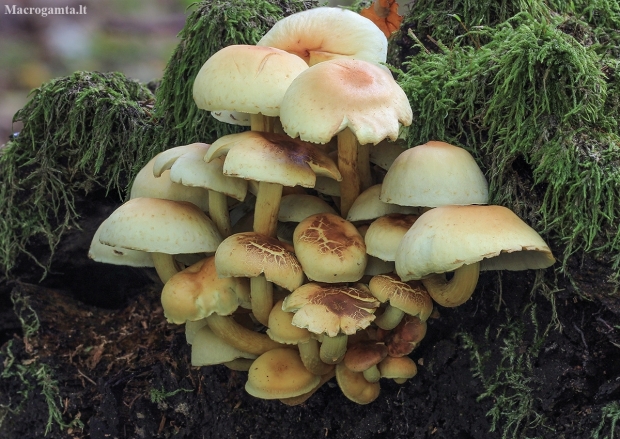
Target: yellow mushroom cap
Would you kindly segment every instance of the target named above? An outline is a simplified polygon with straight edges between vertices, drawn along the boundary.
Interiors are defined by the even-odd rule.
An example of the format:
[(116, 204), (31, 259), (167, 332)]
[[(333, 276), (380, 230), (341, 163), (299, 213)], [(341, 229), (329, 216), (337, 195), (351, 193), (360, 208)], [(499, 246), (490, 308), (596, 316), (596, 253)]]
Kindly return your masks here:
[(508, 209), (501, 206), (473, 206), (443, 206), (432, 209), (421, 215), (403, 238), (396, 254), (396, 271), (402, 280), (421, 279), (433, 273), (441, 273), (453, 271), (462, 266), (480, 262), (480, 270), (511, 270), (515, 271), (550, 267), (555, 261), (551, 251), (539, 234)]
[(417, 374), (417, 367), (414, 361), (410, 358), (406, 356), (400, 357), (394, 357), (386, 356), (378, 365), (378, 367), (382, 378), (385, 378), (399, 380), (409, 379), (413, 377)]
[(285, 311), (282, 309), (283, 299), (276, 303), (269, 314), (267, 334), (274, 341), (285, 344), (296, 344), (307, 341), (313, 336), (307, 329), (297, 327), (292, 324), (294, 313)]
[(336, 378), (339, 386), (344, 395), (350, 400), (358, 404), (364, 405), (372, 402), (379, 396), (380, 390), (380, 386), (378, 382), (370, 383), (365, 379), (362, 372), (354, 372), (350, 370), (342, 362), (336, 365)]
[(245, 389), (251, 395), (263, 399), (277, 399), (298, 396), (311, 391), (321, 380), (320, 376), (314, 375), (305, 368), (297, 350), (278, 348), (266, 352), (258, 357), (252, 364), (249, 371)]
[(180, 324), (188, 320), (193, 321), (207, 317), (213, 313), (221, 315), (231, 315), (242, 303), (247, 307), (250, 301), (250, 287), (248, 278), (235, 277), (221, 278), (217, 275), (214, 257), (209, 257), (192, 265), (172, 276), (164, 286), (162, 291), (161, 300), (165, 316), (169, 322)]
[(310, 216), (299, 223), (294, 232), (293, 239), (295, 251), (305, 273), (310, 279), (321, 282), (355, 282), (363, 276), (367, 261), (366, 247), (363, 239), (354, 225), (338, 216), (333, 214), (324, 213)]
[(444, 142), (430, 141), (425, 144), (414, 147), (403, 152), (395, 160), (384, 178), (380, 199), (384, 202), (406, 206), (416, 206), (433, 207), (445, 205), (487, 204), (488, 200), (488, 185), (485, 177), (472, 156), (464, 149)]
[(396, 257), (396, 252), (404, 236), (417, 219), (418, 215), (390, 214), (377, 219), (370, 224), (365, 236), (365, 242), (368, 254), (379, 258), (385, 261), (394, 261)]
[(249, 45), (232, 45), (223, 48), (214, 54), (205, 62), (195, 79), (193, 87), (193, 96), (198, 108), (211, 111), (224, 110), (269, 116), (278, 116), (280, 112), (280, 105), (285, 92), (295, 77), (309, 66), (298, 57), (282, 50), (271, 47), (261, 47)]
[(256, 277), (264, 273), (266, 279), (290, 291), (294, 290), (303, 284), (304, 274), (301, 266), (290, 246), (285, 244), (274, 238), (254, 232), (245, 232), (231, 235), (222, 242), (215, 253), (215, 263), (219, 277)]
[(347, 220), (352, 222), (372, 220), (387, 215), (395, 213), (406, 214), (418, 214), (420, 209), (416, 207), (402, 206), (395, 204), (386, 203), (380, 200), (382, 185), (378, 184), (370, 187), (364, 191), (356, 198), (347, 215)]
[(382, 303), (389, 301), (390, 305), (401, 310), (409, 315), (418, 316), (421, 320), (426, 321), (432, 312), (433, 308), (433, 303), (429, 294), (421, 282), (415, 281), (408, 283), (402, 282), (396, 274), (381, 274), (373, 277), (369, 284), (369, 288), (372, 294)]

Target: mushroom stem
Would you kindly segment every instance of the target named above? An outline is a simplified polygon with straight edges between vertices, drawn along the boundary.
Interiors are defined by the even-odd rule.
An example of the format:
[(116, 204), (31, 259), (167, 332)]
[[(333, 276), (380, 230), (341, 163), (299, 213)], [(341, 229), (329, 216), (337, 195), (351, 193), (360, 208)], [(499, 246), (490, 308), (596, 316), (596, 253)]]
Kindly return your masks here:
[(340, 184), (340, 208), (342, 217), (346, 217), (349, 210), (355, 200), (361, 192), (362, 184), (360, 178), (358, 152), (358, 146), (359, 144), (355, 135), (348, 127), (337, 134), (338, 140), (338, 167), (342, 177)]
[(211, 190), (209, 190), (209, 198), (208, 202), (209, 210), (209, 215), (223, 238), (230, 236), (231, 230), (230, 218), (228, 208), (227, 198), (225, 194)]
[(446, 280), (445, 273), (432, 275), (431, 277), (422, 280), (422, 282), (435, 302), (442, 306), (449, 307), (455, 307), (464, 303), (470, 298), (474, 291), (477, 284), (480, 268), (479, 262), (468, 265), (464, 265), (454, 271), (454, 276), (450, 281)]
[(264, 275), (262, 274), (258, 276), (250, 279), (250, 289), (251, 305), (254, 316), (261, 324), (268, 326), (269, 315), (273, 306), (273, 284), (267, 281)]
[(374, 365), (367, 369), (362, 372), (365, 379), (370, 383), (375, 383), (379, 381), (381, 377), (380, 371), (376, 365)]
[(317, 340), (311, 337), (307, 342), (302, 342), (298, 343), (299, 350), (301, 359), (306, 368), (312, 373), (316, 375), (324, 375), (333, 370), (333, 366), (323, 363), (320, 358), (319, 351), (319, 344)]
[(324, 336), (320, 349), (320, 360), (327, 364), (336, 364), (341, 362), (346, 352), (348, 338), (348, 334), (340, 333), (333, 337)]
[(260, 355), (270, 350), (283, 347), (282, 345), (270, 339), (267, 335), (250, 330), (237, 323), (231, 316), (221, 316), (214, 313), (207, 317), (207, 323), (213, 332), (227, 343), (232, 346), (242, 351), (256, 355)]
[(165, 254), (166, 253), (153, 252), (151, 255), (153, 260), (154, 266), (159, 277), (165, 285), (171, 277), (182, 270), (180, 264), (175, 260), (173, 255)]
[(265, 116), (261, 114), (250, 114), (250, 123), (251, 131), (256, 131), (274, 133), (283, 133), (282, 125), (278, 117)]
[(370, 163), (370, 144), (363, 144), (365, 145), (358, 144), (358, 167), (360, 176), (361, 192), (367, 189), (373, 185)]
[(401, 310), (395, 307), (388, 304), (383, 313), (375, 319), (374, 323), (380, 328), (386, 330), (392, 330), (399, 324), (403, 317), (405, 313)]
[(257, 195), (253, 228), (254, 232), (266, 235), (272, 237), (276, 236), (278, 212), (282, 195), (282, 185), (275, 183), (263, 182), (259, 182), (259, 187)]

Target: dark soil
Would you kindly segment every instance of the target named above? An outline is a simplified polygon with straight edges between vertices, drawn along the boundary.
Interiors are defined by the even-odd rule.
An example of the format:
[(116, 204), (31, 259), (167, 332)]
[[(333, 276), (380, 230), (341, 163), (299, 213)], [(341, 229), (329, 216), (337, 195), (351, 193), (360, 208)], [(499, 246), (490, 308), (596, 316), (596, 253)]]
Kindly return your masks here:
[[(379, 398), (368, 406), (357, 405), (344, 397), (333, 379), (321, 388), (307, 402), (295, 407), (251, 397), (244, 390), (246, 374), (222, 366), (197, 368), (189, 366), (190, 351), (185, 342), (183, 328), (165, 322), (158, 297), (161, 287), (149, 271), (102, 265), (87, 260), (86, 253), (94, 229), (114, 206), (98, 205), (82, 222), (83, 229), (64, 238), (54, 273), (41, 283), (26, 269), (18, 280), (0, 284), (0, 371), (0, 437), (4, 439), (44, 437), (51, 405), (59, 410), (63, 424), (78, 419), (82, 424), (61, 429), (54, 420), (47, 438), (284, 438), (288, 437), (337, 438), (487, 438), (516, 437), (569, 438), (611, 437), (612, 416), (602, 417), (620, 396), (620, 324), (618, 303), (601, 293), (610, 285), (596, 279), (606, 270), (605, 261), (579, 260), (576, 278), (590, 300), (586, 300), (567, 284), (551, 295), (557, 312), (556, 323), (543, 338), (544, 331), (553, 320), (553, 303), (540, 293), (531, 294), (535, 273), (503, 273), (500, 292), (497, 273), (484, 273), (473, 299), (459, 308), (439, 310), (440, 315), (429, 322), (427, 337), (411, 356), (419, 365), (418, 375), (401, 386), (383, 379)], [(37, 314), (41, 329), (28, 338), (14, 309), (27, 321), (29, 309), (24, 307), (24, 299)], [(41, 393), (45, 385), (52, 390), (50, 400)], [(39, 373), (45, 364), (50, 374)], [(10, 297), (19, 302), (14, 308)]]

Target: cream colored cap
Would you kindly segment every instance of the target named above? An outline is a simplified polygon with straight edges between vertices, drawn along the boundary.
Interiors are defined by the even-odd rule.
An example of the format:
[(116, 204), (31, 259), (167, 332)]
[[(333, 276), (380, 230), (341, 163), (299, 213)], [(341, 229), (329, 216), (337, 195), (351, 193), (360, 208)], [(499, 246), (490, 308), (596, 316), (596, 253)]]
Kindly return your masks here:
[(551, 251), (539, 234), (508, 209), (500, 206), (445, 206), (432, 209), (421, 215), (403, 238), (396, 254), (396, 271), (403, 281), (421, 279), (433, 273), (441, 273), (453, 271), (459, 267), (481, 261), (481, 270), (512, 270), (541, 269), (551, 266), (555, 261)]
[(295, 77), (308, 68), (307, 64), (298, 57), (282, 50), (270, 47), (261, 47), (249, 45), (232, 45), (223, 48), (211, 56), (200, 69), (193, 86), (193, 96), (198, 108), (211, 111), (224, 110), (269, 116), (278, 116), (280, 112), (280, 105), (285, 92)]
[(251, 126), (251, 121), (249, 113), (244, 113), (233, 111), (221, 110), (216, 111), (212, 111), (210, 115), (217, 120), (226, 123), (234, 125), (247, 126)]
[(97, 262), (136, 267), (154, 267), (154, 263), (150, 254), (143, 251), (134, 250), (116, 246), (111, 246), (101, 243), (99, 239), (101, 231), (107, 220), (106, 218), (96, 231), (92, 239), (88, 254), (88, 258)]
[(381, 183), (368, 188), (356, 198), (347, 215), (347, 220), (352, 222), (373, 220), (382, 216), (397, 213), (410, 215), (419, 213), (420, 209), (416, 207), (402, 206), (386, 203), (380, 200), (380, 196), (382, 188)]
[(462, 148), (442, 142), (431, 141), (407, 150), (398, 156), (388, 171), (384, 179), (380, 198), (383, 202), (407, 206), (414, 206), (435, 207), (445, 205), (487, 204), (488, 200), (488, 185), (484, 175), (469, 152)]
[(316, 281), (333, 283), (338, 282), (355, 282), (363, 276), (367, 261), (366, 248), (362, 237), (354, 225), (338, 216), (333, 214), (324, 213), (312, 215), (299, 223), (294, 232), (293, 241), (296, 255), (308, 278)]
[(374, 164), (385, 170), (389, 169), (397, 157), (407, 149), (405, 143), (398, 140), (394, 142), (387, 140), (383, 140), (377, 144), (370, 146), (370, 150), (369, 161)]
[(185, 201), (194, 204), (204, 211), (208, 213), (208, 190), (202, 188), (185, 186), (171, 181), (169, 171), (162, 172), (159, 177), (155, 177), (153, 170), (155, 161), (159, 155), (155, 155), (137, 174), (132, 185), (130, 193), (130, 199), (137, 198), (158, 198), (179, 201)]
[(291, 187), (297, 185), (310, 188), (314, 187), (317, 176), (324, 176), (340, 181), (342, 178), (336, 164), (323, 151), (311, 144), (297, 139), (292, 139), (285, 135), (252, 131), (224, 136), (215, 141), (208, 150), (205, 156), (206, 162), (226, 154), (223, 170), (226, 175), (259, 181), (265, 181)]
[(278, 214), (278, 220), (284, 222), (300, 222), (309, 216), (320, 213), (327, 213), (336, 214), (335, 209), (322, 199), (316, 196), (305, 194), (291, 194), (282, 197)]
[(284, 131), (290, 136), (315, 143), (327, 143), (338, 133), (346, 128), (350, 129), (355, 135), (360, 144), (376, 144), (387, 138), (397, 140), (401, 124), (406, 126), (412, 124), (412, 111), (407, 97), (386, 67), (360, 60), (338, 59), (319, 63), (302, 72), (291, 84), (282, 101), (280, 117)]
[(248, 304), (250, 300), (250, 287), (248, 279), (237, 277), (219, 278), (216, 270), (214, 257), (210, 257), (200, 261), (173, 275), (164, 286), (161, 297), (161, 301), (165, 316), (169, 322), (179, 324), (202, 319), (214, 313), (221, 315), (230, 315), (242, 304)]
[(366, 233), (365, 238), (366, 250), (368, 254), (379, 258), (385, 261), (395, 261), (396, 257), (396, 253), (402, 239), (406, 233), (416, 221), (419, 216), (415, 215), (390, 214), (379, 218), (371, 223)]
[(170, 177), (171, 181), (187, 186), (203, 188), (224, 194), (240, 201), (244, 201), (247, 191), (247, 180), (228, 176), (223, 173), (224, 158), (220, 157), (208, 163), (204, 161), (204, 157), (211, 145), (200, 143), (195, 143), (181, 147), (172, 148), (159, 154), (153, 166), (153, 172), (156, 177), (166, 170), (170, 170)]
[(296, 350), (282, 348), (278, 348), (266, 352), (258, 357), (252, 364), (249, 371), (245, 389), (251, 395), (263, 399), (273, 399), (288, 398), (301, 395), (310, 391), (319, 384), (321, 378), (307, 370)]
[(283, 243), (274, 238), (254, 232), (245, 232), (232, 235), (225, 239), (219, 246), (215, 255), (215, 262), (219, 276), (226, 277), (256, 277), (264, 273), (267, 280), (276, 284), (290, 291), (296, 290), (304, 281), (304, 274), (301, 266), (290, 246)]
[(212, 222), (198, 207), (191, 203), (152, 198), (135, 198), (128, 201), (114, 211), (109, 217), (101, 231), (100, 240), (103, 244), (150, 252), (166, 253), (170, 255), (188, 253), (214, 252), (223, 239)]
[(368, 19), (350, 10), (340, 8), (320, 7), (296, 13), (284, 18), (276, 23), (259, 41), (256, 45), (275, 47), (297, 55), (310, 65), (330, 59), (343, 57), (352, 58), (378, 63), (386, 62), (388, 44), (387, 39), (381, 30)]
[(330, 337), (334, 337), (340, 333), (351, 335), (361, 329), (368, 327), (375, 317), (374, 313), (379, 304), (376, 298), (366, 289), (359, 286), (349, 286), (342, 284), (307, 283), (297, 289), (283, 300), (282, 310), (295, 313), (292, 322), (297, 327), (306, 328), (311, 332), (317, 334), (325, 334)]

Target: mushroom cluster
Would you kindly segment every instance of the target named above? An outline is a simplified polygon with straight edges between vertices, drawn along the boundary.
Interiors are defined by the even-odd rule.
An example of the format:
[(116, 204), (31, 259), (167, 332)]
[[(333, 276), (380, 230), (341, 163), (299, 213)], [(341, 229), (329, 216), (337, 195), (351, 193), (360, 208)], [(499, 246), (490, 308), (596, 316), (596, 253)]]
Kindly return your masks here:
[(436, 140), (404, 151), (396, 141), (401, 127), (413, 123), (409, 101), (386, 67), (387, 37), (369, 20), (347, 9), (321, 7), (289, 16), (277, 23), (255, 46), (228, 46), (208, 59), (195, 80), (193, 91), (196, 104), (222, 121), (248, 125), (251, 130), (218, 138), (212, 145), (200, 143), (172, 148), (154, 157), (138, 175), (129, 200), (102, 223), (91, 244), (90, 258), (109, 263), (155, 267), (164, 285), (161, 298), (165, 317), (172, 324), (185, 324), (193, 366), (223, 364), (235, 370), (248, 370), (247, 392), (259, 398), (280, 400), (288, 405), (300, 404), (334, 375), (345, 396), (359, 404), (371, 403), (378, 395), (381, 377), (402, 383), (416, 374), (416, 363), (408, 356), (423, 339), (434, 305), (457, 306), (467, 301), (474, 291), (480, 270), (518, 270), (543, 268), (555, 263), (549, 248), (535, 231), (504, 206), (488, 206), (488, 183), (469, 152)]

